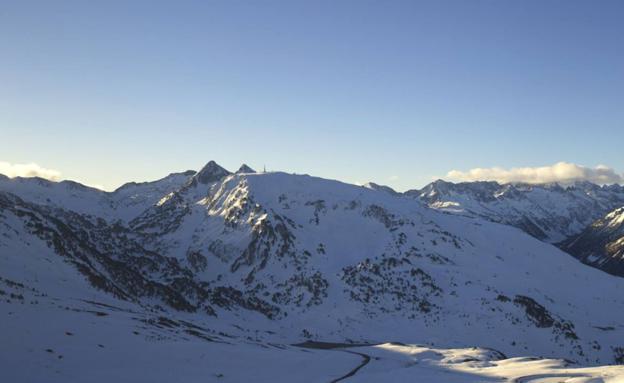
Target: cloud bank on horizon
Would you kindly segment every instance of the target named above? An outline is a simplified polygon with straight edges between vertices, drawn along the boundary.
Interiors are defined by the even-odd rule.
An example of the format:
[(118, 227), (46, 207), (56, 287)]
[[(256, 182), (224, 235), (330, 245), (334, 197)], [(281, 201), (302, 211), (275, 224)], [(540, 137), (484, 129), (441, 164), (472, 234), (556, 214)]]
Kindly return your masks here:
[(45, 168), (35, 163), (21, 164), (15, 164), (8, 162), (0, 161), (0, 173), (11, 178), (16, 177), (38, 177), (54, 181), (59, 181), (61, 178), (61, 172), (57, 170)]
[(452, 181), (461, 182), (484, 181), (496, 181), (500, 183), (514, 183), (518, 182), (534, 184), (558, 182), (561, 183), (568, 183), (578, 181), (588, 181), (597, 184), (607, 184), (622, 183), (624, 180), (624, 176), (618, 173), (613, 169), (603, 165), (599, 165), (594, 168), (587, 167), (573, 163), (563, 162), (559, 162), (551, 166), (533, 167), (521, 167), (506, 169), (500, 167), (482, 168), (474, 168), (467, 171), (452, 170), (447, 173), (446, 178)]
[[(586, 181), (598, 184), (624, 184), (624, 174), (618, 174), (614, 169), (604, 165), (599, 165), (593, 168), (567, 162), (559, 162), (551, 166), (533, 167), (518, 167), (507, 169), (499, 167), (481, 168), (474, 168), (466, 171), (452, 170), (447, 173), (444, 179), (455, 182), (494, 181), (501, 183), (525, 183), (534, 184), (559, 182), (564, 184), (579, 181)], [(62, 173), (58, 170), (46, 168), (34, 163), (20, 164), (0, 161), (0, 174), (10, 177), (38, 177), (54, 181), (60, 181)], [(82, 183), (85, 185), (102, 190), (106, 190), (102, 185)], [(399, 176), (391, 176), (389, 180), (397, 180)], [(357, 185), (363, 185), (363, 182), (353, 182)]]

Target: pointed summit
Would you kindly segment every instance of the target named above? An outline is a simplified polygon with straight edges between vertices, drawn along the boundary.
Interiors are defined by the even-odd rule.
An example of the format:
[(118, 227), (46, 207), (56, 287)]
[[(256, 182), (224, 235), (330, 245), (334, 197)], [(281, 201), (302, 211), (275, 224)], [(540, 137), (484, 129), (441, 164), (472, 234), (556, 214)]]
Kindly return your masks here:
[(256, 171), (245, 164), (242, 164), (240, 168), (236, 171), (236, 174), (251, 173), (256, 173)]
[(214, 161), (210, 161), (193, 177), (198, 183), (205, 184), (215, 182), (225, 177), (231, 173), (219, 165)]

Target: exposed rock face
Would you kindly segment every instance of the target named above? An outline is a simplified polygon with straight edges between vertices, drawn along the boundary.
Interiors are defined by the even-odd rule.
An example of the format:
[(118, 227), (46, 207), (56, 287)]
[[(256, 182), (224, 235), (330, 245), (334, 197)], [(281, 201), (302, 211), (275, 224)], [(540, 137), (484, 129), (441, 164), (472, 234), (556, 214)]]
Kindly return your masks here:
[(572, 254), (584, 263), (598, 268), (614, 275), (624, 276), (624, 206), (607, 213), (603, 218), (599, 219), (594, 222), (578, 235), (573, 237), (562, 243), (562, 249)]

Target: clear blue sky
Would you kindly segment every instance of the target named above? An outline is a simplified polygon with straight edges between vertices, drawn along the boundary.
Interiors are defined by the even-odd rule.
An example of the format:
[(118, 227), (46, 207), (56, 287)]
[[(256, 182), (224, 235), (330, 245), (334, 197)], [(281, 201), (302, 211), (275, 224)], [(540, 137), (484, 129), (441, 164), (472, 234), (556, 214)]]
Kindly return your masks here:
[(174, 171), (199, 168), (211, 158), (234, 171), (243, 161), (254, 167), (317, 175), (352, 182), (374, 181), (403, 189), (420, 186), (450, 170), (497, 166), (535, 166), (567, 161), (589, 166), (604, 164), (624, 172), (624, 1), (125, 1), (4, 1), (0, 3), (0, 161), (19, 163), (32, 162), (61, 171), (64, 177), (111, 188), (129, 180), (153, 180)]

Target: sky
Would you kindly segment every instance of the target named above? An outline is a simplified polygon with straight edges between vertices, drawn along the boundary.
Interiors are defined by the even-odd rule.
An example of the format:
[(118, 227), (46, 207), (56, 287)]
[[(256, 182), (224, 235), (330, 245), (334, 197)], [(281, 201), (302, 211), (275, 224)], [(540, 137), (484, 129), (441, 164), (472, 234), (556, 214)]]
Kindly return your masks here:
[(234, 172), (242, 162), (256, 168), (309, 174), (356, 183), (372, 181), (406, 191), (441, 177), (469, 180), (487, 175), (538, 174), (545, 166), (555, 175), (561, 162), (593, 175), (608, 168), (617, 181), (624, 169), (624, 1), (322, 1), (56, 1), (2, 0), (0, 4), (0, 172), (21, 174), (15, 169), (41, 169), (53, 179), (71, 179), (111, 190), (127, 181), (155, 180), (173, 172), (200, 168), (211, 159)]

